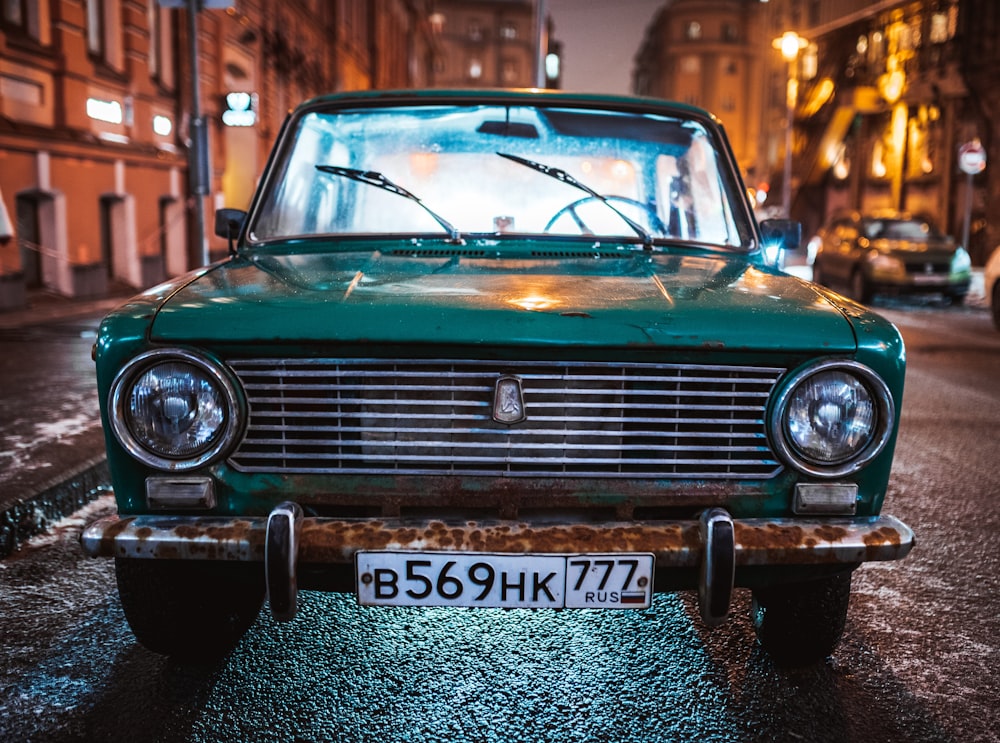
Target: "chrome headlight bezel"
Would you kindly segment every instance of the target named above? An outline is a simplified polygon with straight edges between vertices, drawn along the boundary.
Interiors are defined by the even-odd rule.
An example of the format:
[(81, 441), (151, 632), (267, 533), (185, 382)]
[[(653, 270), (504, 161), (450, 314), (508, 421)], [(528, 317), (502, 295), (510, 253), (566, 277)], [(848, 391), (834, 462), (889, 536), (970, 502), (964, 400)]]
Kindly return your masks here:
[[(837, 478), (855, 473), (884, 450), (895, 427), (895, 404), (887, 384), (875, 371), (858, 362), (843, 360), (826, 360), (809, 366), (797, 372), (784, 384), (772, 410), (770, 429), (776, 452), (788, 464), (804, 474), (824, 478)], [(798, 445), (789, 427), (789, 408), (805, 383), (817, 376), (840, 373), (853, 378), (867, 394), (873, 407), (874, 418), (870, 430), (861, 442), (848, 453), (836, 458), (825, 460), (811, 454)]]
[[(168, 472), (188, 471), (213, 463), (229, 453), (242, 433), (246, 418), (244, 407), (233, 378), (218, 364), (199, 354), (183, 349), (154, 349), (134, 357), (116, 375), (109, 392), (108, 417), (113, 434), (124, 449), (137, 460), (151, 467)], [(186, 364), (196, 369), (215, 391), (224, 409), (223, 419), (207, 442), (185, 455), (169, 455), (155, 450), (143, 442), (130, 425), (129, 405), (136, 383), (145, 375), (157, 367), (173, 363)]]

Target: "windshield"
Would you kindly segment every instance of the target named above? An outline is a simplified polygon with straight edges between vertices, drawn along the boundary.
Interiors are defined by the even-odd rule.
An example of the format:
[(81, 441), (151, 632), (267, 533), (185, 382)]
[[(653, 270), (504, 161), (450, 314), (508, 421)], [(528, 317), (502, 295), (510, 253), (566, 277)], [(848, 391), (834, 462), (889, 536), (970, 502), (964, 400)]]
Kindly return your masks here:
[(930, 237), (937, 237), (939, 233), (927, 222), (922, 220), (904, 219), (870, 219), (866, 224), (868, 236), (872, 239), (880, 239), (925, 241)]
[(466, 106), (409, 106), (306, 112), (285, 141), (250, 228), (251, 242), (297, 237), (357, 235), (442, 236), (458, 239), (474, 236), (572, 235), (653, 244), (659, 240), (689, 241), (729, 248), (744, 247), (750, 238), (733, 177), (725, 178), (724, 163), (710, 132), (698, 121), (658, 115), (582, 109), (479, 104)]

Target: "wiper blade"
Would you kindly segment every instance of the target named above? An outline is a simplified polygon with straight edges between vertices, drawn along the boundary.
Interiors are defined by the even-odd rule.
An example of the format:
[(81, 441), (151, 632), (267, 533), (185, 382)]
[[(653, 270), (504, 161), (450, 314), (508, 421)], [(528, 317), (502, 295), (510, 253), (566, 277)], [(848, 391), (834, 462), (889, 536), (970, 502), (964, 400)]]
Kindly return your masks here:
[(563, 169), (550, 166), (515, 155), (497, 151), (497, 155), (535, 170), (539, 172), (576, 188), (599, 200), (627, 223), (630, 228), (634, 230), (643, 242), (643, 246), (647, 249), (652, 249), (653, 239), (649, 232), (613, 205), (608, 198), (575, 178)]
[(449, 235), (450, 240), (457, 243), (462, 243), (463, 239), (460, 232), (451, 223), (431, 209), (417, 196), (385, 177), (382, 173), (338, 166), (321, 164), (316, 164), (315, 168), (322, 172), (350, 179), (354, 181), (371, 185), (406, 198), (413, 201), (427, 212)]

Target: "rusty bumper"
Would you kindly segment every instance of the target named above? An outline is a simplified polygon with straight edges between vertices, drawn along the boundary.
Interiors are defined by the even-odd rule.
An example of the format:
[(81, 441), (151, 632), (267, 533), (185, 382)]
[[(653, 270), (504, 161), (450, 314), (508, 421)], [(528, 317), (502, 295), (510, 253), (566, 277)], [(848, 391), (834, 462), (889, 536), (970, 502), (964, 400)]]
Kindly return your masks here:
[[(356, 552), (372, 550), (489, 552), (512, 553), (590, 553), (653, 552), (658, 567), (699, 567), (705, 550), (705, 529), (699, 521), (629, 522), (545, 525), (511, 522), (449, 524), (441, 521), (354, 521), (306, 516), (298, 526), (298, 563), (351, 564)], [(773, 519), (733, 519), (735, 566), (845, 564), (902, 559), (915, 544), (912, 530), (892, 516), (857, 518)], [(178, 516), (110, 516), (88, 526), (81, 538), (84, 551), (91, 556), (166, 559), (264, 561), (268, 518), (221, 518)]]

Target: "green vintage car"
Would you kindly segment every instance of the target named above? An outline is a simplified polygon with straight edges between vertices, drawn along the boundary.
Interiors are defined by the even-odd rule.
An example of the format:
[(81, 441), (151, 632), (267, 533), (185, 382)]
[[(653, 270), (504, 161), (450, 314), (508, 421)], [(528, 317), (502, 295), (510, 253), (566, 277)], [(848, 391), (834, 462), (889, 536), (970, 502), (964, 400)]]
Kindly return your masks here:
[(186, 659), (229, 652), (253, 621), (265, 597), (278, 621), (295, 617), (299, 589), (351, 592), (363, 606), (650, 609), (654, 591), (698, 590), (701, 619), (710, 627), (726, 619), (735, 586), (752, 590), (752, 619), (760, 642), (779, 664), (808, 664), (831, 654), (844, 628), (853, 570), (866, 561), (902, 559), (914, 543), (909, 527), (881, 511), (890, 472), (904, 380), (904, 346), (894, 326), (857, 303), (771, 267), (775, 249), (797, 247), (799, 226), (786, 221), (756, 222), (720, 123), (700, 109), (657, 100), (530, 91), (379, 91), (334, 95), (306, 102), (289, 115), (248, 212), (219, 210), (215, 231), (231, 240), (229, 258), (141, 294), (104, 319), (95, 351), (99, 390), (118, 514), (89, 525), (82, 540), (88, 554), (114, 557), (122, 608), (138, 640), (151, 650)]

